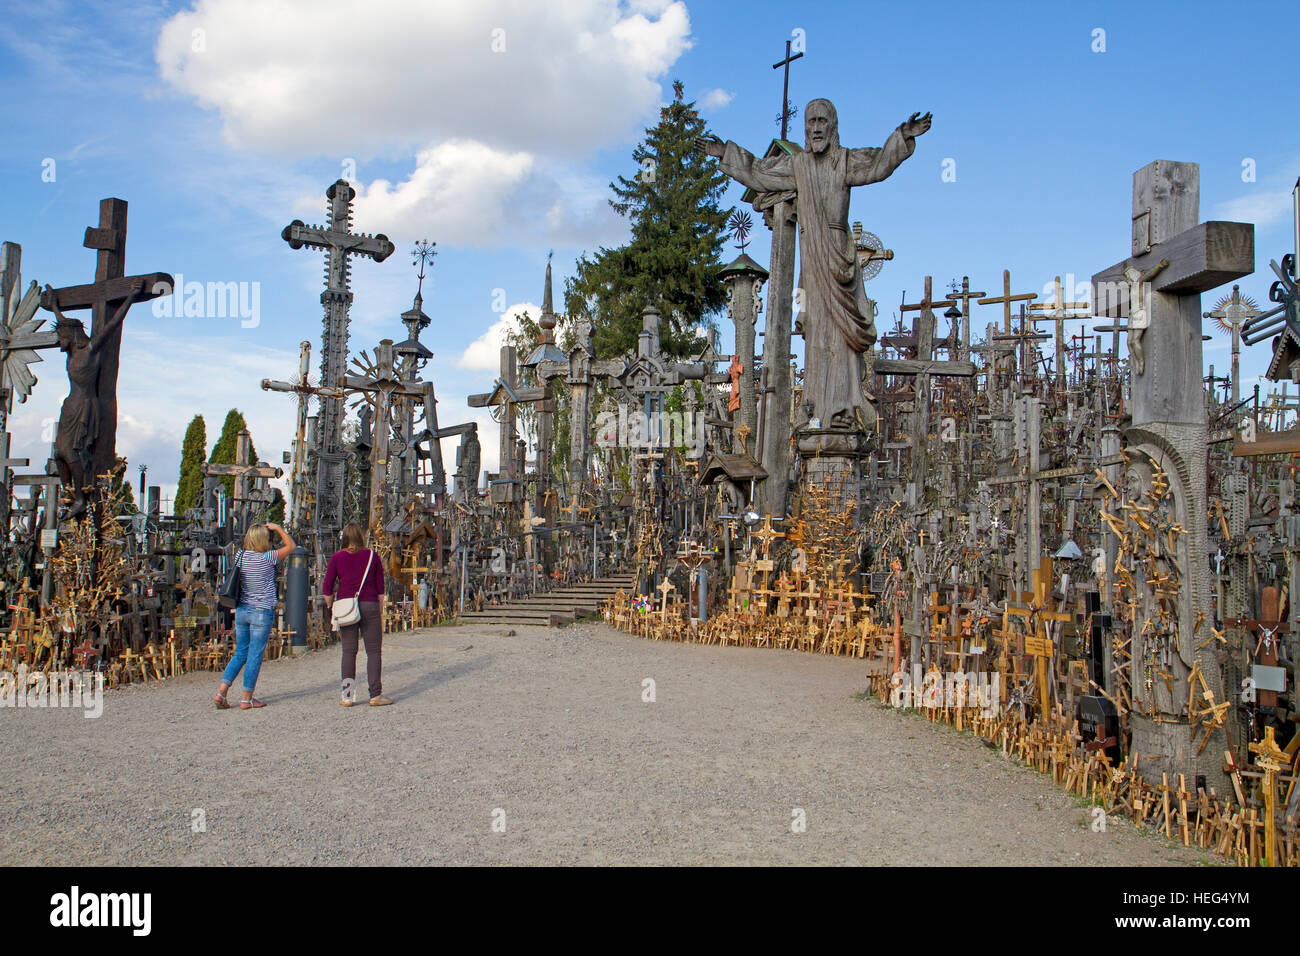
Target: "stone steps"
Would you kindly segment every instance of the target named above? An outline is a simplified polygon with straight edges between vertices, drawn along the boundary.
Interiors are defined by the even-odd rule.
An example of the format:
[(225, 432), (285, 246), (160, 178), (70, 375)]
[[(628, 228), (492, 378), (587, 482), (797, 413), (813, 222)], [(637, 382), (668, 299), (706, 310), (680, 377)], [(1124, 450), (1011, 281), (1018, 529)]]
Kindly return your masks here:
[(575, 585), (549, 592), (534, 595), (504, 604), (473, 611), (467, 611), (458, 617), (461, 622), (514, 624), (555, 627), (574, 623), (579, 618), (594, 617), (598, 614), (600, 605), (619, 590), (630, 591), (634, 581), (633, 575), (625, 574)]

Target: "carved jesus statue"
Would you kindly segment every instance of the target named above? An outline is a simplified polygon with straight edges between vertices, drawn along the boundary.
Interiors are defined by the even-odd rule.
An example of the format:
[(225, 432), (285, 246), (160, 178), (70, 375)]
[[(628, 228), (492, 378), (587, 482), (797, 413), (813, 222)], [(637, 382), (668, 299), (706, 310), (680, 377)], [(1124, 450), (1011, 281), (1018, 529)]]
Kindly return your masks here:
[(883, 181), (914, 152), (915, 138), (931, 128), (931, 113), (913, 115), (893, 131), (882, 148), (845, 148), (840, 145), (836, 109), (827, 99), (814, 99), (805, 107), (805, 150), (761, 160), (735, 143), (712, 136), (698, 138), (696, 148), (720, 161), (720, 168), (733, 179), (760, 192), (794, 192), (799, 232), (800, 276), (799, 322), (805, 342), (804, 414), (820, 419), (821, 427), (866, 431), (875, 420), (862, 391), (863, 355), (876, 341), (873, 313), (863, 287), (860, 263), (848, 222), (851, 187)]

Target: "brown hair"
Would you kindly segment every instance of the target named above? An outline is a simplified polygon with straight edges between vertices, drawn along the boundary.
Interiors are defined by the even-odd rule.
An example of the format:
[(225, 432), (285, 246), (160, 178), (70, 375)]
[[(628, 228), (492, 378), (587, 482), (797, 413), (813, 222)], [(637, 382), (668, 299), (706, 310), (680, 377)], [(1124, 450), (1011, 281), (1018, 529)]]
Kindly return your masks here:
[(243, 539), (243, 547), (245, 551), (264, 552), (271, 550), (270, 533), (265, 524), (254, 524), (248, 530)]
[(366, 534), (365, 530), (359, 522), (350, 522), (344, 528), (342, 534), (342, 544), (344, 548), (354, 549), (363, 549), (366, 545)]

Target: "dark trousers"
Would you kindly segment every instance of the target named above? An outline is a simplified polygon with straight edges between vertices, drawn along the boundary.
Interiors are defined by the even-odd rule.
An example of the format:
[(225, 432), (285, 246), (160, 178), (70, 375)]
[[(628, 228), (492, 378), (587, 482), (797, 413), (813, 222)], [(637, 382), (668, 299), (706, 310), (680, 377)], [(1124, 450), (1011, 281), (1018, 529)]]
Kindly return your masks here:
[(382, 693), (381, 671), (382, 617), (379, 601), (368, 602), (358, 602), (360, 621), (356, 624), (340, 627), (342, 650), (342, 680), (355, 680), (359, 633), (364, 642), (367, 658), (367, 673), (369, 694), (373, 699)]

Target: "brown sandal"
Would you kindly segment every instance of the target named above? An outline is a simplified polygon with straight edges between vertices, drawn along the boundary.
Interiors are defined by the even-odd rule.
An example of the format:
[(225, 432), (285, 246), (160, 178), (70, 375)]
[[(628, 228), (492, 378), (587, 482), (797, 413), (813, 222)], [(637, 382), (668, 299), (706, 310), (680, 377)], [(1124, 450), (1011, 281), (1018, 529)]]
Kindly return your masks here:
[(225, 695), (219, 694), (214, 696), (213, 701), (217, 709), (229, 709), (231, 705), (228, 701)]

